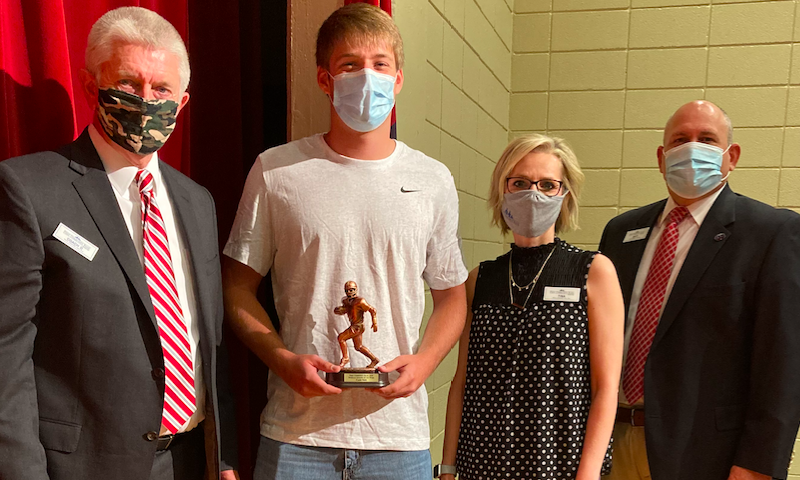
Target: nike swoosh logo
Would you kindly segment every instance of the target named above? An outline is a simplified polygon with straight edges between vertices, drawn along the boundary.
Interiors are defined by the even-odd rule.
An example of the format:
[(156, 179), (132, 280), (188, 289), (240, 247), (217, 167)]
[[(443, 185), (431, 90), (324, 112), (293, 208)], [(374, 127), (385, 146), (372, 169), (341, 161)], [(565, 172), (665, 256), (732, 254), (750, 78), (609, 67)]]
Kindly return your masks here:
[(409, 193), (418, 192), (421, 190), (408, 190), (401, 186), (401, 190), (400, 188), (401, 193)]

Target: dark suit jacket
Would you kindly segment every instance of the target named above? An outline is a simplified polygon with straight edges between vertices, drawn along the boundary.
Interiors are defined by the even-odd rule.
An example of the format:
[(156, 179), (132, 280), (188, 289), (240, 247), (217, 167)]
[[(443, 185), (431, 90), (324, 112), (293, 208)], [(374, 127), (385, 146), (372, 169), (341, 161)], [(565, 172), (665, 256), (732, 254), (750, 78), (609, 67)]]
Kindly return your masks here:
[[(147, 432), (159, 432), (164, 391), (163, 358), (155, 319), (144, 273), (102, 164), (86, 130), (79, 139), (57, 152), (44, 152), (0, 162), (0, 480), (53, 479), (148, 479), (157, 443), (147, 439)], [(221, 351), (223, 313), (215, 211), (210, 193), (162, 162), (161, 169), (189, 255), (196, 286), (201, 353), (207, 394), (206, 435), (218, 440), (210, 457), (212, 469), (234, 464), (236, 455), (233, 410), (227, 388), (227, 359)], [(61, 222), (100, 249), (92, 261), (88, 260), (51, 235)]]
[[(666, 304), (645, 366), (645, 432), (651, 473), (654, 480), (705, 480), (726, 479), (732, 464), (779, 478), (785, 478), (800, 419), (800, 215), (787, 210), (779, 210), (735, 193), (726, 185), (697, 233)], [(661, 201), (623, 214), (611, 220), (604, 231), (599, 249), (613, 261), (618, 271), (627, 311), (634, 282), (647, 239), (622, 243), (627, 231), (654, 226), (667, 201)]]

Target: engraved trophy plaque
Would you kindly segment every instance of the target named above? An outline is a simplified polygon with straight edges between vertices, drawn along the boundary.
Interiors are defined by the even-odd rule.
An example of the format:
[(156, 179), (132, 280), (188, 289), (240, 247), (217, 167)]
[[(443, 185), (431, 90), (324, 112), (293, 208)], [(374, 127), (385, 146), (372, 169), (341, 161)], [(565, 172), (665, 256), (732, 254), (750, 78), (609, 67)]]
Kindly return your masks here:
[[(358, 287), (355, 281), (347, 281), (344, 288), (346, 296), (342, 298), (342, 304), (334, 308), (334, 313), (338, 315), (346, 315), (350, 323), (349, 327), (340, 333), (337, 338), (342, 352), (342, 358), (339, 364), (342, 368), (338, 373), (326, 373), (326, 382), (340, 388), (379, 388), (389, 384), (388, 373), (377, 371), (376, 367), (380, 360), (362, 343), (362, 336), (365, 330), (364, 317), (366, 312), (370, 313), (372, 320), (372, 328), (374, 332), (378, 331), (376, 310), (362, 298), (358, 296)], [(350, 363), (349, 353), (347, 345), (347, 340), (352, 340), (355, 350), (368, 358), (370, 362), (366, 368), (343, 368)]]

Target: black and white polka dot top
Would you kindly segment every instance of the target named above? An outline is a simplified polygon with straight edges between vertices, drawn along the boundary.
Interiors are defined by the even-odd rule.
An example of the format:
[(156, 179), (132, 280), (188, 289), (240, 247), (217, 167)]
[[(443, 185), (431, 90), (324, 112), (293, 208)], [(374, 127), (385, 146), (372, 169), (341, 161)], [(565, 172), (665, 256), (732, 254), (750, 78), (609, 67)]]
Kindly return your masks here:
[[(554, 243), (528, 248), (512, 246), (512, 250), (494, 260), (481, 263), (474, 294), (462, 419), (457, 454), (457, 467), (460, 480), (501, 479), (574, 479), (579, 465), (591, 397), (586, 285), (590, 266), (596, 252), (583, 251), (557, 238)], [(511, 304), (508, 275), (509, 255), (513, 254), (513, 272), (515, 284), (524, 286), (531, 282), (553, 248), (553, 253), (531, 294), (524, 310)], [(514, 304), (523, 305), (528, 292), (514, 287)], [(603, 466), (603, 474), (608, 473), (611, 463), (611, 444)]]

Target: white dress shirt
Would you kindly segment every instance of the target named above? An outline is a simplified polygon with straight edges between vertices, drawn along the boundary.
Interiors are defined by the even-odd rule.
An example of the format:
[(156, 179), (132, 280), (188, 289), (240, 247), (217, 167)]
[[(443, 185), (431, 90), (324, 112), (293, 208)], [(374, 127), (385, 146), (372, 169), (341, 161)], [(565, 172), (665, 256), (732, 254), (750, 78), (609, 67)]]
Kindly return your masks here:
[[(202, 362), (199, 349), (199, 327), (197, 323), (197, 304), (189, 254), (179, 232), (167, 187), (160, 172), (157, 154), (154, 155), (145, 168), (152, 174), (154, 181), (153, 191), (166, 228), (176, 285), (184, 319), (188, 327), (189, 341), (193, 360), (196, 410), (193, 416), (179, 429), (178, 433), (190, 430), (204, 419), (205, 392), (202, 373)], [(132, 165), (109, 145), (93, 125), (89, 125), (89, 134), (103, 164), (140, 261), (144, 270), (141, 206), (141, 199), (138, 187), (134, 181), (138, 168)], [(161, 434), (165, 434), (166, 430), (162, 425)]]
[[(664, 298), (659, 315), (659, 321), (678, 275), (699, 229), (712, 206), (722, 191), (724, 187), (713, 194), (687, 206), (690, 214), (678, 225), (679, 237), (672, 270), (666, 288)], [(625, 331), (623, 365), (625, 365), (636, 314), (643, 287), (659, 241), (670, 212), (678, 206), (669, 195), (664, 209), (653, 227), (641, 260), (631, 295), (631, 299), (627, 318), (629, 319)], [(624, 389), (620, 388), (620, 403), (628, 405), (624, 392)], [(636, 405), (644, 405), (644, 397)]]

